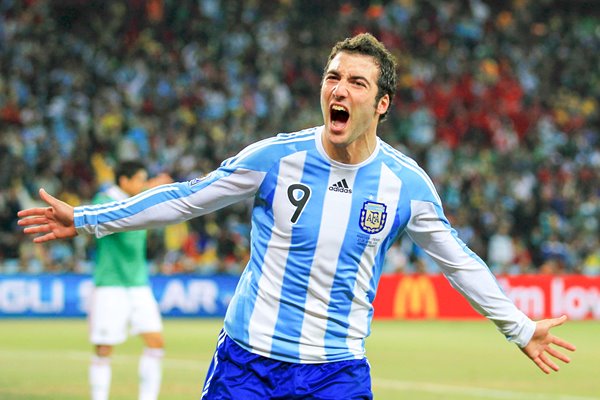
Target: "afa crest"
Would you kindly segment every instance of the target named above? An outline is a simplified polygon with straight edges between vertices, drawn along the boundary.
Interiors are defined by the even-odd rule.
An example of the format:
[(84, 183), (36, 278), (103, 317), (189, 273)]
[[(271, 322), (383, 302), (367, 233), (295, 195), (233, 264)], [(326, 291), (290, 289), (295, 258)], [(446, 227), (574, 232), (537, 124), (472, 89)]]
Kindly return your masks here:
[(386, 206), (385, 204), (371, 201), (365, 201), (361, 210), (360, 221), (360, 227), (363, 231), (367, 233), (372, 234), (378, 233), (384, 228), (387, 217)]

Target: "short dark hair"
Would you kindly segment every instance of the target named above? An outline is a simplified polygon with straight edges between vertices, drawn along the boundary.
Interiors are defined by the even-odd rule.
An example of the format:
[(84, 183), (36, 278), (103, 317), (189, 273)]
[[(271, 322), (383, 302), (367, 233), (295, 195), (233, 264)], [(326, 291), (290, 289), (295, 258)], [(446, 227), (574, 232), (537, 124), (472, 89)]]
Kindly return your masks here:
[(129, 179), (142, 170), (146, 170), (144, 163), (138, 160), (129, 160), (120, 163), (116, 168), (114, 177), (116, 185), (117, 183), (118, 185), (120, 177), (124, 176)]
[[(397, 83), (397, 64), (393, 55), (387, 50), (383, 44), (370, 33), (362, 33), (353, 37), (345, 39), (336, 43), (333, 47), (324, 70), (326, 72), (332, 59), (340, 52), (355, 53), (373, 57), (380, 70), (380, 72), (377, 83), (378, 87), (378, 93), (376, 99), (377, 103), (385, 94), (389, 95), (391, 105), (393, 99), (395, 94)], [(380, 116), (380, 120), (384, 120), (389, 110), (389, 106), (387, 111)]]

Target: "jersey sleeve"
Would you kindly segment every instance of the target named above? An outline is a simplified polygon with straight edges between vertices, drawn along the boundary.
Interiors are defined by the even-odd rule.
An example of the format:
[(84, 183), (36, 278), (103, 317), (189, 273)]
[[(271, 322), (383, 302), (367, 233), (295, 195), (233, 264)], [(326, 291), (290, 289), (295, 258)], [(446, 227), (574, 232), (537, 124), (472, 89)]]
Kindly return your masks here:
[(472, 306), (481, 314), (492, 321), (508, 340), (523, 348), (530, 340), (535, 330), (535, 322), (530, 319), (521, 311), (515, 305), (502, 291), (495, 278), (485, 263), (461, 241), (456, 232), (450, 225), (443, 213), (440, 202), (432, 200), (411, 200), (411, 215), (406, 230), (411, 239), (435, 260), (452, 286), (467, 299)]
[(75, 227), (79, 233), (93, 234), (97, 237), (101, 237), (111, 233), (134, 230), (154, 228), (180, 222), (209, 213), (234, 203), (253, 196), (258, 189), (265, 175), (263, 162), (261, 168), (253, 168), (253, 163), (224, 162), (219, 168), (202, 178), (155, 187), (123, 201), (115, 201), (103, 204), (75, 207), (74, 214)]

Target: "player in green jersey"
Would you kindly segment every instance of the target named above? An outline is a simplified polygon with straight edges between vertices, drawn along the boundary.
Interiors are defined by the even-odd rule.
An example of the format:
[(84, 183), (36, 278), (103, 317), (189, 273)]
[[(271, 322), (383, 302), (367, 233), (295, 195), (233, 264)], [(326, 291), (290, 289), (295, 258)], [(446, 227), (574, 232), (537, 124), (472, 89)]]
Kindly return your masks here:
[[(157, 399), (160, 389), (162, 373), (161, 363), (164, 351), (164, 341), (162, 333), (162, 322), (158, 306), (149, 285), (148, 267), (146, 260), (146, 231), (130, 231), (107, 236), (96, 241), (96, 261), (93, 273), (94, 289), (88, 318), (90, 326), (90, 340), (95, 348), (89, 371), (92, 400), (106, 400), (109, 396), (112, 371), (110, 362), (113, 346), (124, 342), (129, 334), (141, 336), (145, 346), (139, 362), (139, 400)], [(99, 192), (94, 199), (95, 204), (127, 199), (150, 187), (171, 181), (169, 177), (161, 175), (149, 181), (145, 165), (137, 161), (127, 161), (120, 164), (115, 171), (115, 182)]]

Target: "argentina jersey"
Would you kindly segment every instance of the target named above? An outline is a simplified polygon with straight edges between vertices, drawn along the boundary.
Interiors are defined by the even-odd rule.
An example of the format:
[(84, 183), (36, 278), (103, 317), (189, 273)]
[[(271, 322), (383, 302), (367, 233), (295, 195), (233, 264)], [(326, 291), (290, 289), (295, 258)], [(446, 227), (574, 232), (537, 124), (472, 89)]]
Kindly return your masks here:
[[(421, 179), (411, 169), (401, 166), (397, 158), (400, 154), (391, 148), (383, 152), (380, 141), (370, 158), (357, 165), (345, 165), (332, 160), (326, 155), (321, 142), (321, 127), (294, 134), (284, 135), (260, 148), (254, 148), (225, 163), (228, 168), (255, 170), (269, 167), (256, 195), (252, 221), (252, 248), (250, 261), (242, 276), (225, 318), (225, 332), (248, 351), (283, 361), (313, 363), (364, 358), (364, 339), (369, 335), (373, 311), (372, 304), (382, 268), (384, 254), (409, 219), (410, 207), (409, 195), (403, 192), (403, 179)], [(420, 182), (423, 199), (435, 200), (430, 188)]]

